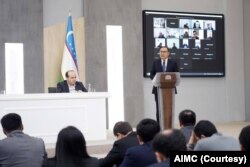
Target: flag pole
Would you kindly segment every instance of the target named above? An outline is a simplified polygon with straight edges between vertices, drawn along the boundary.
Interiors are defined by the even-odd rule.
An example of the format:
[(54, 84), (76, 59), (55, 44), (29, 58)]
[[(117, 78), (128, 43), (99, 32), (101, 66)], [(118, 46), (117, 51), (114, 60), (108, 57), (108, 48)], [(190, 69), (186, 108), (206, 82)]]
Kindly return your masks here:
[(69, 16), (71, 16), (71, 13), (72, 9), (70, 7), (69, 12)]

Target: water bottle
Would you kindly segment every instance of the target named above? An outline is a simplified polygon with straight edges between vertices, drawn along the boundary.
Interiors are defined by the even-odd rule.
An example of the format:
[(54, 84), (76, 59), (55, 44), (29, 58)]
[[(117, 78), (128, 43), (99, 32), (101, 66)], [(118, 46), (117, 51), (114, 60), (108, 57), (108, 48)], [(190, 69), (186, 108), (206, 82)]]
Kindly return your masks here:
[(89, 82), (88, 87), (88, 92), (91, 92), (91, 84)]

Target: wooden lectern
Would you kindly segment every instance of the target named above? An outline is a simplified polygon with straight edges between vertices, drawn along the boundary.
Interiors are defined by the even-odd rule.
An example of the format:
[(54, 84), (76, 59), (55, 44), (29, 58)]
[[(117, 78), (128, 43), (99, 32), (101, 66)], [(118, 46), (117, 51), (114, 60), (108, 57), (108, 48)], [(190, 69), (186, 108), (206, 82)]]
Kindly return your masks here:
[(167, 129), (172, 128), (173, 124), (173, 116), (175, 103), (174, 99), (176, 86), (178, 86), (180, 81), (180, 73), (178, 72), (160, 72), (156, 74), (153, 80), (153, 84), (157, 87), (158, 95), (159, 116), (160, 120), (160, 125), (162, 129)]

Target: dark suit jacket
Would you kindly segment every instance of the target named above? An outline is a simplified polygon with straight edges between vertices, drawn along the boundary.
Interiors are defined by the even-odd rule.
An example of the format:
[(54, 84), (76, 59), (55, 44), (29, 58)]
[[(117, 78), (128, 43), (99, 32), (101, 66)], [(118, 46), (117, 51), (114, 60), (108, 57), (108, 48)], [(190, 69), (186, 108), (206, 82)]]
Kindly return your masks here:
[(152, 164), (157, 163), (157, 160), (154, 151), (152, 147), (152, 143), (150, 142), (148, 142), (141, 145), (129, 148), (126, 152), (124, 159), (120, 167), (145, 167)]
[(115, 165), (118, 167), (121, 163), (125, 155), (127, 149), (131, 147), (139, 145), (138, 138), (137, 140), (137, 135), (134, 131), (127, 136), (121, 139), (114, 142), (113, 147), (106, 157), (102, 159), (99, 160), (100, 162), (101, 167), (112, 167)]
[[(69, 165), (69, 167), (100, 167), (99, 163), (97, 158), (91, 157), (92, 158), (87, 158), (83, 159), (78, 163), (76, 164), (78, 165), (73, 166), (73, 164)], [(50, 158), (47, 160), (46, 167), (56, 167), (56, 159), (54, 158)]]
[(163, 162), (154, 164), (147, 167), (169, 167), (170, 166), (169, 159), (168, 159), (164, 161)]
[[(153, 65), (150, 73), (150, 77), (152, 80), (155, 76), (157, 72), (176, 72), (180, 71), (178, 69), (177, 63), (174, 61), (168, 58), (167, 67), (166, 71), (163, 71), (162, 68), (161, 59), (158, 59), (153, 62)], [(157, 88), (155, 87), (153, 87), (152, 93), (155, 94), (157, 93)]]
[[(57, 92), (61, 93), (65, 93), (69, 92), (69, 88), (66, 80), (63, 81), (58, 83), (57, 86)], [(75, 84), (75, 90), (80, 90), (84, 92), (88, 92), (87, 90), (82, 83), (83, 82), (78, 82), (78, 80)]]

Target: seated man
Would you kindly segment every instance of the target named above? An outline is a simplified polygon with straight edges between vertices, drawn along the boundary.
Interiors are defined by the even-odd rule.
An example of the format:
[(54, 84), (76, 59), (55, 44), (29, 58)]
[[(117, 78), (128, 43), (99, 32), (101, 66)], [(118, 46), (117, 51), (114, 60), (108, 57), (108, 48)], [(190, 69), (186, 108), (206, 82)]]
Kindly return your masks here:
[(139, 146), (135, 146), (128, 149), (127, 150), (123, 161), (120, 167), (142, 167), (147, 166), (153, 164), (157, 162), (152, 146), (152, 140), (156, 134), (160, 132), (160, 127), (158, 123), (154, 120), (150, 119), (142, 119), (144, 120), (140, 121), (136, 128), (137, 130), (138, 139), (140, 144)]
[(244, 151), (250, 151), (250, 125), (249, 125), (245, 127), (241, 130), (239, 137), (240, 144), (241, 146), (241, 150)]
[(157, 156), (158, 163), (148, 166), (150, 167), (169, 167), (170, 165), (170, 159), (169, 161), (171, 151), (186, 151), (186, 143), (184, 135), (179, 131), (181, 130), (174, 129), (164, 130), (163, 132), (156, 135), (153, 140), (153, 149), (154, 147), (156, 158)]
[(182, 132), (186, 139), (186, 142), (187, 144), (191, 136), (194, 126), (196, 123), (196, 114), (191, 110), (183, 110), (183, 111), (179, 113), (179, 123), (181, 128), (180, 131)]
[(46, 160), (47, 156), (44, 143), (42, 139), (31, 137), (26, 134), (23, 133), (23, 127), (21, 118), (18, 114), (12, 113), (5, 115), (1, 120), (3, 131), (7, 138), (4, 139), (0, 141), (0, 166), (3, 167), (8, 167), (12, 166), (19, 167), (40, 167), (44, 165), (44, 161)]
[(76, 81), (76, 74), (74, 70), (70, 70), (66, 72), (65, 77), (66, 75), (66, 80), (63, 81), (58, 83), (57, 86), (57, 92), (61, 93), (65, 93), (70, 92), (68, 93), (83, 92), (87, 92), (87, 90), (82, 83), (83, 82), (80, 82)]
[(118, 167), (121, 163), (125, 155), (126, 150), (129, 148), (140, 144), (137, 138), (137, 134), (136, 133), (132, 131), (132, 129), (131, 125), (127, 122), (119, 121), (121, 122), (117, 122), (114, 127), (113, 130), (114, 135), (117, 137), (117, 140), (114, 142), (113, 147), (105, 158), (99, 160), (100, 162), (100, 166), (103, 167), (112, 167), (115, 165)]
[(194, 149), (194, 151), (239, 151), (240, 149), (239, 141), (232, 137), (224, 136), (222, 134), (218, 133), (216, 128), (214, 124), (209, 121), (205, 120), (202, 120), (198, 122), (194, 128), (194, 130), (191, 138), (188, 144), (189, 146), (195, 144)]

